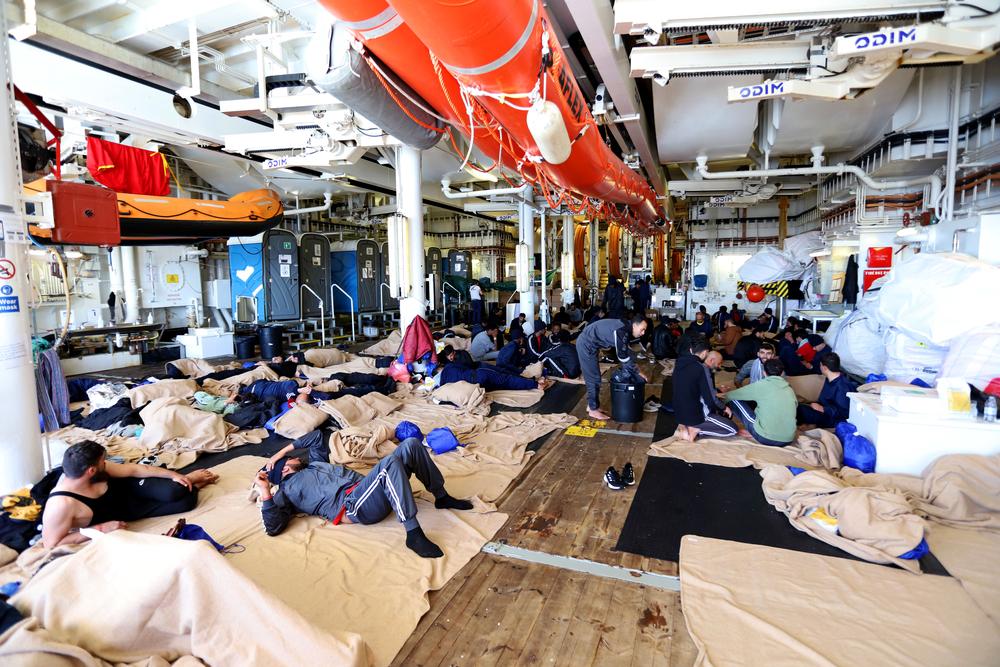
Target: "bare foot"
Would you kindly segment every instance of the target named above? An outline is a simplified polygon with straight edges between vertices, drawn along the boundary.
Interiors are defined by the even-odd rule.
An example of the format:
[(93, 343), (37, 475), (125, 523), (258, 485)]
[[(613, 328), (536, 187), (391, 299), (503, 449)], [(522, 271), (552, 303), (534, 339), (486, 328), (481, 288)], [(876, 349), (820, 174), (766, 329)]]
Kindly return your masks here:
[(747, 438), (752, 438), (752, 434), (747, 430), (742, 428), (738, 430), (738, 434), (740, 437)]
[(697, 437), (699, 433), (699, 429), (692, 427), (686, 427), (685, 432), (682, 436), (683, 439), (693, 443)]
[(542, 378), (538, 380), (538, 388), (544, 391), (545, 390), (552, 386), (553, 382), (552, 380)]
[(208, 470), (197, 470), (184, 476), (191, 482), (194, 487), (200, 489), (208, 485), (216, 483), (220, 479), (218, 475)]
[(588, 414), (592, 419), (606, 421), (610, 419), (610, 416), (598, 409), (588, 409)]

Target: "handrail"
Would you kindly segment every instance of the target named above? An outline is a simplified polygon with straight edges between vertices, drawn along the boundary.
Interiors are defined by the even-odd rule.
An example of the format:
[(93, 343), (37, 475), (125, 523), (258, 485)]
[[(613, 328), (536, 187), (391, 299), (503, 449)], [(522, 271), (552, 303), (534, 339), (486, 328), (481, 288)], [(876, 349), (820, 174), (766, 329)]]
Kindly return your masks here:
[[(446, 298), (447, 297), (446, 292), (443, 288), (447, 287), (452, 289), (458, 296), (459, 305), (461, 308), (463, 293), (454, 286), (447, 282), (446, 278), (442, 278), (442, 294), (445, 298), (442, 301), (442, 306), (443, 316), (447, 324), (447, 312), (445, 304)], [(454, 323), (454, 318), (451, 319)]]
[(427, 274), (427, 277), (424, 282), (430, 286), (427, 292), (431, 302), (427, 304), (429, 310), (433, 312), (436, 306), (436, 285), (435, 274), (432, 272)]
[(307, 290), (316, 298), (319, 303), (321, 315), (321, 342), (322, 346), (326, 346), (325, 321), (325, 305), (323, 299), (310, 287), (304, 283), (300, 283), (300, 305), (302, 300), (302, 290), (303, 288)]
[[(461, 305), (463, 301), (463, 296), (462, 292), (452, 285), (445, 280), (442, 282), (442, 286), (445, 287), (451, 288), (458, 296), (459, 301), (459, 305)], [(444, 290), (441, 291), (444, 292)]]
[(355, 317), (355, 313), (354, 300), (345, 290), (335, 283), (331, 283), (331, 316), (335, 318), (334, 294), (333, 290), (335, 288), (341, 292), (346, 297), (347, 297), (350, 303), (351, 327), (352, 331), (351, 338), (351, 342), (356, 342)]
[(379, 286), (379, 291), (380, 311), (383, 315), (385, 311), (384, 308), (384, 294), (382, 289), (383, 287), (390, 291), (390, 298), (392, 298), (391, 288), (388, 283), (382, 282)]

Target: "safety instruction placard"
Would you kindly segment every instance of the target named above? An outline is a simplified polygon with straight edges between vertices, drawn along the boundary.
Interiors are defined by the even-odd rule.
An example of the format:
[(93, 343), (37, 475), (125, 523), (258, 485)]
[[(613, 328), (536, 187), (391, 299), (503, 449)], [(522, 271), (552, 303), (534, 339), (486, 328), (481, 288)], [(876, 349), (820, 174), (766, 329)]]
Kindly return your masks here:
[(0, 313), (14, 313), (19, 312), (19, 298), (16, 296), (0, 296)]

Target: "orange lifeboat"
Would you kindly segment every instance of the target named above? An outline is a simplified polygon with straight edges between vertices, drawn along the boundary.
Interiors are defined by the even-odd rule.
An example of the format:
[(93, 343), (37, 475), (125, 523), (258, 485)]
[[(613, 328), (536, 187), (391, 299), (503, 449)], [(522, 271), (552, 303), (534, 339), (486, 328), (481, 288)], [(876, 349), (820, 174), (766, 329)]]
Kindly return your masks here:
[[(565, 59), (540, 0), (468, 0), (457, 4), (452, 0), (392, 0), (391, 7), (383, 0), (321, 0), (322, 5), (346, 24), (365, 45), (440, 113), (469, 134), (469, 121), (462, 98), (462, 87), (475, 98), (470, 106), (485, 109), (500, 126), (506, 165), (513, 159), (527, 179), (537, 183), (552, 205), (570, 204), (562, 199), (552, 200), (556, 186), (581, 196), (603, 200), (600, 212), (635, 231), (648, 232), (660, 216), (652, 188), (606, 147)], [(545, 163), (527, 125), (526, 100), (520, 96), (534, 90), (557, 106), (573, 145), (569, 158), (559, 164)], [(474, 142), (485, 152), (502, 151), (494, 136), (477, 127)], [(543, 34), (552, 62), (543, 68)]]
[(179, 239), (208, 238), (256, 235), (279, 224), (283, 217), (283, 206), (277, 192), (267, 189), (258, 189), (237, 194), (227, 200), (189, 199), (118, 193), (117, 199), (122, 242), (141, 242), (147, 239), (165, 240), (170, 238)]

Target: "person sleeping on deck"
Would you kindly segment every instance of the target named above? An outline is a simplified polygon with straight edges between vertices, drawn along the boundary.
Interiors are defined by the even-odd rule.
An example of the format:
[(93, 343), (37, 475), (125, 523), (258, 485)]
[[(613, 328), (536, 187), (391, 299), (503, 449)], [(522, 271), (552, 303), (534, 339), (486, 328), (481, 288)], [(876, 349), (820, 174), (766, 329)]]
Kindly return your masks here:
[(63, 457), (63, 472), (45, 504), (42, 519), (42, 540), (46, 548), (83, 542), (90, 539), (79, 531), (89, 527), (104, 533), (128, 527), (126, 522), (189, 511), (196, 506), (199, 489), (218, 481), (218, 476), (205, 469), (184, 475), (165, 468), (139, 464), (119, 464), (106, 461), (106, 449), (98, 443), (87, 440), (69, 446)]
[[(302, 513), (321, 517), (336, 525), (343, 523), (376, 524), (394, 512), (406, 531), (406, 546), (423, 558), (437, 558), (443, 556), (441, 549), (424, 534), (417, 518), (417, 510), (409, 480), (413, 474), (435, 498), (435, 507), (439, 509), (471, 510), (472, 502), (454, 498), (446, 491), (443, 477), (418, 437), (408, 438), (364, 476), (346, 467), (330, 464), (329, 435), (318, 429), (289, 444), (270, 458), (264, 470), (258, 472), (255, 482), (260, 495), (263, 524), (267, 535), (277, 537), (297, 514)], [(277, 485), (277, 489), (272, 495), (272, 485)]]

